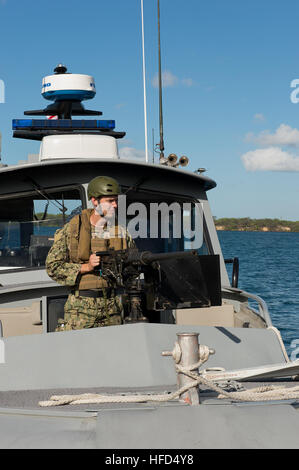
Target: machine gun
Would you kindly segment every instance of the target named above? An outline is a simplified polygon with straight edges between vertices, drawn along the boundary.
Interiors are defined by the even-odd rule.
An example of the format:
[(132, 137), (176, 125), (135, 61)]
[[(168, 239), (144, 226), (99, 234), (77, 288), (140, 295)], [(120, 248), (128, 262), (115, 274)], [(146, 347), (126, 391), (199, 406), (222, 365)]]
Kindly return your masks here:
[(218, 255), (199, 256), (196, 250), (183, 252), (157, 253), (146, 251), (141, 252), (135, 248), (124, 250), (111, 250), (95, 252), (100, 258), (100, 264), (95, 271), (122, 295), (126, 323), (141, 322), (149, 321), (150, 313), (177, 308), (204, 307), (221, 304), (219, 259)]

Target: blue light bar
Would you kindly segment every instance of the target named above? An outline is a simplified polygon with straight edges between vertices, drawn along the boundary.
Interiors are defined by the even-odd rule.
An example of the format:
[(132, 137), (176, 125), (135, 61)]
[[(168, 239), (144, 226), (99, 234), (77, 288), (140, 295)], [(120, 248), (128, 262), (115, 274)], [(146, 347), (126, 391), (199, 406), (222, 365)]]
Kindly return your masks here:
[(13, 119), (12, 124), (13, 130), (59, 130), (63, 131), (68, 129), (73, 130), (108, 130), (106, 129), (113, 130), (115, 127), (115, 120), (82, 120), (60, 119), (52, 119), (54, 120), (46, 119)]

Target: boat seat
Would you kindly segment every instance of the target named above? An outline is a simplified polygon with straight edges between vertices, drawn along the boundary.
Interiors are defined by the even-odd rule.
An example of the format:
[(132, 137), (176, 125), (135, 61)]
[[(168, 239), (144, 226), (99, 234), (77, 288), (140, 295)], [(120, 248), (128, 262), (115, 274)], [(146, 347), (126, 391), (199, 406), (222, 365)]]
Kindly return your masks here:
[(45, 262), (48, 252), (53, 243), (53, 237), (40, 235), (31, 235), (30, 240), (29, 253), (31, 266), (44, 266)]
[(37, 334), (42, 333), (41, 313), (40, 306), (40, 301), (36, 301), (31, 304), (31, 306), (21, 307), (0, 307), (0, 320), (2, 324), (3, 337), (18, 336)]

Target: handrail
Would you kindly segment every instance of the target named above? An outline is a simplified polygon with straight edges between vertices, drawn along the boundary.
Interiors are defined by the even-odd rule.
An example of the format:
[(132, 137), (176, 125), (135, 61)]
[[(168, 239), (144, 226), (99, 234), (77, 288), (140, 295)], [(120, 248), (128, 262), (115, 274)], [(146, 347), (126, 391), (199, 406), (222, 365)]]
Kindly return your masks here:
[(239, 289), (229, 286), (222, 286), (222, 289), (230, 291), (235, 293), (248, 299), (250, 299), (254, 300), (258, 303), (260, 316), (264, 319), (268, 327), (269, 326), (273, 326), (268, 307), (265, 301), (260, 297), (254, 294), (249, 293), (243, 290)]
[(232, 277), (232, 287), (236, 288), (238, 287), (239, 273), (239, 260), (238, 256), (233, 258), (226, 259), (224, 260), (227, 265), (227, 263), (231, 263), (233, 264)]

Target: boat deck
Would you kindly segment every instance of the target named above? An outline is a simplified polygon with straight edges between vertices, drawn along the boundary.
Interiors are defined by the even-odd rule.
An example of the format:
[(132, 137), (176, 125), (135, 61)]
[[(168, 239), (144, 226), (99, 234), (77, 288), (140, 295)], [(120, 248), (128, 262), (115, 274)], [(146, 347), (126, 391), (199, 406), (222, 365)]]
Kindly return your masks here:
[[(161, 386), (133, 388), (103, 388), (67, 389), (53, 389), (0, 392), (0, 413), (6, 409), (16, 409), (25, 411), (34, 410), (47, 411), (47, 413), (54, 411), (84, 411), (88, 412), (95, 411), (100, 411), (104, 409), (129, 408), (166, 406), (176, 405), (189, 406), (178, 399), (162, 402), (154, 402), (150, 401), (141, 403), (97, 403), (43, 407), (39, 406), (39, 402), (49, 400), (52, 395), (77, 395), (89, 393), (94, 394), (121, 395), (152, 394), (168, 394), (173, 392), (177, 389), (175, 385), (171, 386), (170, 385)], [(217, 399), (217, 392), (205, 389), (201, 389), (200, 394), (201, 404), (225, 404), (238, 403), (239, 405), (247, 402), (238, 402), (227, 399)], [(245, 389), (250, 389), (267, 385), (277, 385), (291, 388), (298, 383), (291, 380), (277, 380), (269, 382), (241, 382)], [(294, 406), (299, 407), (299, 401), (294, 399), (279, 401), (281, 403), (292, 403)], [(268, 403), (274, 403), (274, 401), (268, 401)]]
[[(69, 405), (49, 407), (40, 407), (37, 402), (48, 400), (52, 395), (90, 393), (112, 394), (121, 393), (159, 393), (175, 391), (176, 386), (157, 387), (132, 389), (127, 388), (51, 389), (28, 391), (10, 391), (0, 392), (0, 448), (38, 449), (128, 449), (193, 449), (238, 448), (242, 449), (263, 448), (298, 448), (299, 422), (299, 402), (295, 400), (288, 400), (261, 402), (233, 402), (216, 398), (216, 393), (209, 390), (201, 390), (201, 406), (190, 406), (178, 400), (163, 402)], [(247, 389), (264, 384), (255, 382), (244, 384)], [(295, 385), (293, 381), (285, 381), (278, 384), (289, 386)]]

